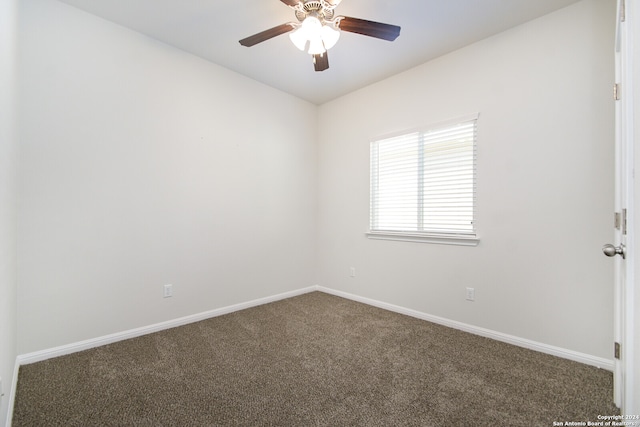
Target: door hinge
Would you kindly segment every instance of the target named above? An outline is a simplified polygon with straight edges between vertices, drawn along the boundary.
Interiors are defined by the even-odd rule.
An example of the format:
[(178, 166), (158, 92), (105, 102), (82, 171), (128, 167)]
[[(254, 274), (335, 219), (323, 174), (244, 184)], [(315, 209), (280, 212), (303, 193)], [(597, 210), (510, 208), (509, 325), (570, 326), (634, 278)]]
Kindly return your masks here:
[(615, 101), (616, 101), (620, 100), (620, 96), (621, 94), (620, 89), (620, 85), (619, 83), (615, 83), (613, 87), (613, 97)]
[(626, 20), (626, 2), (625, 0), (621, 0), (620, 5), (620, 22), (625, 22)]
[(616, 342), (614, 344), (614, 358), (620, 360), (621, 356), (621, 347), (620, 343)]
[(617, 212), (614, 212), (614, 225), (615, 229), (620, 230), (621, 226), (621, 213)]

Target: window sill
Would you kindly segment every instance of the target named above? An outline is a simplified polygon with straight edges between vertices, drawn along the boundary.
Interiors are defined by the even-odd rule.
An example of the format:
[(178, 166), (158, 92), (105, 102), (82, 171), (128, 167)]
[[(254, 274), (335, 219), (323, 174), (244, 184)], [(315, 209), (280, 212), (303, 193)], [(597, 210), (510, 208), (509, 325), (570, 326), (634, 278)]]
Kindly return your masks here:
[(438, 244), (465, 246), (477, 246), (480, 241), (478, 237), (452, 235), (414, 234), (407, 233), (387, 232), (370, 232), (365, 233), (369, 239), (400, 241), (423, 243)]

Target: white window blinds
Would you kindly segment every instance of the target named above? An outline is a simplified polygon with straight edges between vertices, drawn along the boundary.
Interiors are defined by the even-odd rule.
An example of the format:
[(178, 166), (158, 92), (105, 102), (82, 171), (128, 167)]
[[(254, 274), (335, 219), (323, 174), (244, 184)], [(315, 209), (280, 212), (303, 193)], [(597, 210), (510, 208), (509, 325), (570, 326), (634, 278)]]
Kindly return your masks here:
[(452, 124), (371, 142), (370, 232), (383, 232), (476, 237), (474, 224), (476, 192), (476, 118)]

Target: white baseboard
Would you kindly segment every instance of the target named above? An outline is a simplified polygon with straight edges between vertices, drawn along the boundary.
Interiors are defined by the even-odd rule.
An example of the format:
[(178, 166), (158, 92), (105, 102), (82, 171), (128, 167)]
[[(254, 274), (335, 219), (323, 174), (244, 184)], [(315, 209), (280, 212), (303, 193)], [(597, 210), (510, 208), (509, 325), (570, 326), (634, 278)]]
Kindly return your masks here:
[(514, 345), (536, 351), (567, 359), (610, 371), (614, 370), (614, 361), (610, 360), (530, 340), (483, 328), (444, 318), (383, 302), (328, 288), (318, 286), (317, 290), (330, 294), (409, 316), (467, 332), (477, 335)]
[(37, 362), (117, 342), (223, 315), (315, 291), (319, 291), (427, 321), (536, 351), (552, 355), (608, 370), (613, 372), (614, 362), (610, 360), (546, 344), (455, 321), (372, 299), (316, 285), (300, 289), (229, 306), (172, 320), (79, 342), (17, 356), (10, 394), (9, 409), (6, 426), (10, 426), (17, 383), (19, 366)]
[(37, 362), (97, 347), (132, 338), (184, 325), (253, 307), (319, 290), (317, 286), (312, 286), (304, 288), (229, 306), (159, 323), (112, 334), (82, 341), (44, 350), (18, 355), (17, 360), (17, 365), (23, 365)]
[(45, 360), (152, 333), (223, 315), (315, 291), (319, 291), (409, 316), (514, 345), (567, 359), (608, 370), (613, 371), (613, 361), (561, 348), (455, 321), (372, 299), (316, 285), (313, 286), (258, 299), (147, 326), (53, 348), (17, 356), (9, 396), (9, 404), (6, 425), (11, 426), (19, 370), (19, 366)]
[[(279, 294), (204, 312), (160, 323), (53, 348), (17, 356), (16, 366), (32, 363), (124, 340), (222, 315), (315, 291), (319, 291), (413, 317), (521, 347), (571, 360), (604, 369), (613, 371), (614, 361), (526, 339), (436, 316), (399, 306), (344, 292), (320, 286), (313, 286)], [(13, 380), (17, 379), (17, 369)]]

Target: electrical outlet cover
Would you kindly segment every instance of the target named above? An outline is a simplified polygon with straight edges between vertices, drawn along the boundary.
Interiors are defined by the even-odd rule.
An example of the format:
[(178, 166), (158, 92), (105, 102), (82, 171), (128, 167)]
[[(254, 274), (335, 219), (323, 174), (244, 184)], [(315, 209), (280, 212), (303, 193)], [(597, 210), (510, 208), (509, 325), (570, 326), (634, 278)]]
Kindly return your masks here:
[(475, 299), (475, 292), (474, 288), (467, 287), (466, 290), (466, 300), (470, 301), (474, 301)]
[(172, 295), (172, 285), (170, 284), (165, 284), (164, 287), (164, 295), (163, 293), (164, 298), (171, 297)]

